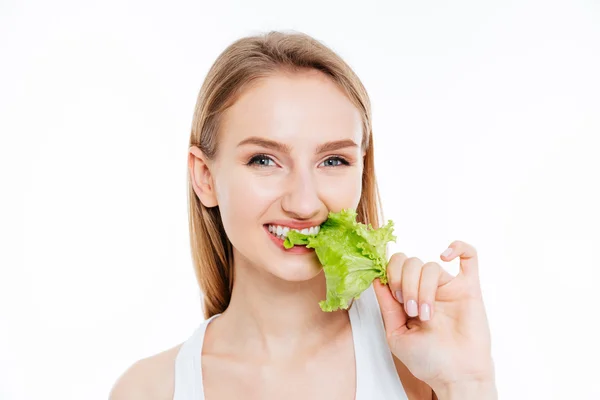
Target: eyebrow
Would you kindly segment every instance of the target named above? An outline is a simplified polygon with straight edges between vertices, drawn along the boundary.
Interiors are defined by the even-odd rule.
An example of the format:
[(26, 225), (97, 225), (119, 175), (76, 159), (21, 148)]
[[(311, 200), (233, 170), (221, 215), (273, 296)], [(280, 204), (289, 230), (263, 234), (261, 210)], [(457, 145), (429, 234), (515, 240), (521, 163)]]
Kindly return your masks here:
[[(265, 138), (252, 136), (243, 140), (238, 145), (238, 147), (249, 144), (252, 144), (282, 152), (288, 154), (291, 152), (291, 147), (285, 144)], [(345, 139), (341, 140), (327, 142), (316, 147), (316, 154), (336, 150), (349, 147), (358, 147), (358, 145), (353, 141), (349, 139)]]

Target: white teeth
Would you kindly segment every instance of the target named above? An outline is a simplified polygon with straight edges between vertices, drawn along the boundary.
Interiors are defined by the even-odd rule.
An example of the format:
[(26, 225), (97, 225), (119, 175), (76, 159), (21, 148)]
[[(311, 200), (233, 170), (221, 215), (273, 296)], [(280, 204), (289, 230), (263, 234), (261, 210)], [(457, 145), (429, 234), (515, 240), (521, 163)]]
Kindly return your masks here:
[(309, 228), (305, 228), (301, 230), (293, 228), (282, 226), (272, 225), (268, 225), (268, 231), (274, 235), (282, 239), (286, 238), (290, 230), (293, 230), (300, 233), (307, 235), (312, 235), (317, 234), (320, 230), (320, 226), (317, 226)]

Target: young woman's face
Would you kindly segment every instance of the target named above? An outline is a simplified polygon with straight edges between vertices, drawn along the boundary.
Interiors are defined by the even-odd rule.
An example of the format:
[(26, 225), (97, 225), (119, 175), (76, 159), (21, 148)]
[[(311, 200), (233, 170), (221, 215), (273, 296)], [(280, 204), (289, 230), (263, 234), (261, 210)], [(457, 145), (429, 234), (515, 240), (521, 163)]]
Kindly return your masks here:
[(326, 220), (329, 211), (337, 212), (344, 208), (357, 208), (361, 194), (364, 151), (361, 147), (362, 135), (362, 120), (359, 112), (339, 88), (321, 72), (312, 71), (294, 74), (278, 74), (261, 80), (246, 91), (226, 112), (219, 135), (219, 149), (211, 169), (215, 196), (226, 232), (234, 248), (234, 258), (238, 267), (246, 265), (264, 270), (284, 280), (299, 281), (311, 279), (322, 270), (314, 250), (302, 246), (287, 250), (283, 246), (283, 240), (272, 233), (286, 235), (286, 228), (307, 229), (317, 227)]

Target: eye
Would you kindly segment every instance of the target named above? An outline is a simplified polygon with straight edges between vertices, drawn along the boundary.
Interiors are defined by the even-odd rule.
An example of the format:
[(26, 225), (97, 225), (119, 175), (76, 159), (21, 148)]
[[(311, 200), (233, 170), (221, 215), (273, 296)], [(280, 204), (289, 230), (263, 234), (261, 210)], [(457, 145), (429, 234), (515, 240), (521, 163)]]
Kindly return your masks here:
[(247, 165), (250, 166), (267, 167), (276, 165), (275, 163), (271, 158), (264, 154), (259, 154), (254, 156), (248, 161)]
[(332, 156), (334, 157), (330, 157), (321, 163), (320, 166), (322, 165), (326, 167), (335, 167), (345, 165), (349, 165), (349, 162), (343, 158), (338, 156)]

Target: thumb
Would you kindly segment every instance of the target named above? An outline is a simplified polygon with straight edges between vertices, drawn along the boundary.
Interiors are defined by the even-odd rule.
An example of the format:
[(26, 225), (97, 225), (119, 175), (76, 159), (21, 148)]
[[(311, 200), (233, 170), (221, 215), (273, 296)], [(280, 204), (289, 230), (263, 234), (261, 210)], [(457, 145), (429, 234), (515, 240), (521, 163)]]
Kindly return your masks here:
[(393, 332), (406, 330), (406, 324), (409, 316), (406, 313), (402, 304), (395, 299), (390, 290), (388, 285), (383, 285), (378, 277), (373, 283), (373, 287), (380, 307), (385, 329), (387, 334), (391, 334)]

